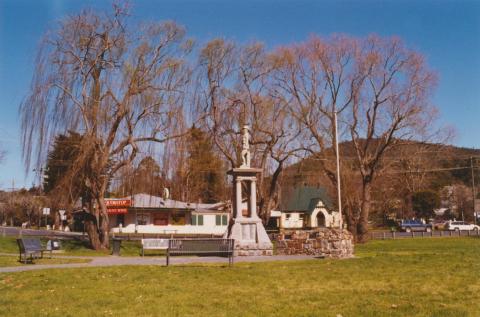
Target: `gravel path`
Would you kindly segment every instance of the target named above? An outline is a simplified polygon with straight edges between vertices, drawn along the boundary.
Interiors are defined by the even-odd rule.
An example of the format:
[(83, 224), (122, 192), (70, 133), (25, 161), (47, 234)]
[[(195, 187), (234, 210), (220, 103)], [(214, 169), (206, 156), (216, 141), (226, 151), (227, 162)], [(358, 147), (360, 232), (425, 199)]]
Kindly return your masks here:
[[(95, 257), (61, 256), (55, 255), (54, 258), (76, 258), (91, 259), (92, 261), (88, 263), (56, 264), (49, 264), (41, 265), (29, 264), (21, 266), (11, 267), (0, 267), (0, 273), (17, 272), (37, 270), (48, 269), (79, 268), (116, 266), (127, 265), (153, 265), (166, 266), (166, 257), (121, 257), (115, 256)], [(233, 262), (258, 262), (281, 261), (289, 261), (315, 259), (315, 257), (311, 256), (294, 255), (294, 256), (279, 255), (275, 256), (249, 256), (235, 257)], [(220, 257), (170, 257), (170, 265), (177, 265), (197, 263), (223, 263), (228, 266), (228, 259)], [(13, 255), (17, 256), (17, 254), (0, 254), (1, 255)]]

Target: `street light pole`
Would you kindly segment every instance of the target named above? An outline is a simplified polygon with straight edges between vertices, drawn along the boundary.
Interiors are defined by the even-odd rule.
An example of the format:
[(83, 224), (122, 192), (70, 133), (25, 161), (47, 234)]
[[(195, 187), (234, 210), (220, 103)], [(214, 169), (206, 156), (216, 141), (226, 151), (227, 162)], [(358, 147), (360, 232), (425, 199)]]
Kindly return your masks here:
[(341, 193), (341, 189), (340, 168), (340, 157), (339, 153), (338, 134), (338, 125), (337, 116), (337, 112), (335, 109), (334, 113), (335, 135), (336, 158), (337, 182), (337, 187), (338, 205), (339, 217), (340, 217), (339, 221), (340, 229), (343, 229), (343, 223), (342, 208)]
[(472, 188), (473, 206), (474, 223), (476, 226), (477, 222), (477, 216), (475, 208), (475, 201), (476, 197), (475, 186), (474, 169), (473, 164), (473, 157), (470, 158), (471, 164), (472, 184)]

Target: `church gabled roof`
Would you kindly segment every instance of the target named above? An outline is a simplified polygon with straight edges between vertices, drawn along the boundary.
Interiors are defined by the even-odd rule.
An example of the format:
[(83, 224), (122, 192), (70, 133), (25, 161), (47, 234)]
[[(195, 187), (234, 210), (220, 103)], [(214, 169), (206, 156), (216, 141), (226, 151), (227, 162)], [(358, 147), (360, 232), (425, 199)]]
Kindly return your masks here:
[(300, 212), (307, 212), (311, 213), (315, 208), (320, 200), (328, 210), (331, 210), (332, 204), (330, 198), (327, 193), (325, 188), (319, 187), (303, 186), (296, 188), (288, 195), (283, 199), (280, 205), (280, 210), (283, 212), (291, 212), (295, 211)]

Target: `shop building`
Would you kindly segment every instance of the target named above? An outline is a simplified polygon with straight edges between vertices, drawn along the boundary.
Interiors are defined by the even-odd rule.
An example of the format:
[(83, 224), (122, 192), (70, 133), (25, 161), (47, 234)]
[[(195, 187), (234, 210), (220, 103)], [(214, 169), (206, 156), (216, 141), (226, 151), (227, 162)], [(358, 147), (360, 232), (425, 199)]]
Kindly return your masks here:
[(226, 232), (230, 218), (230, 213), (224, 202), (214, 204), (192, 203), (183, 202), (159, 197), (146, 194), (136, 194), (131, 196), (120, 198), (111, 198), (105, 199), (111, 231), (115, 233), (138, 233), (200, 235), (222, 235)]

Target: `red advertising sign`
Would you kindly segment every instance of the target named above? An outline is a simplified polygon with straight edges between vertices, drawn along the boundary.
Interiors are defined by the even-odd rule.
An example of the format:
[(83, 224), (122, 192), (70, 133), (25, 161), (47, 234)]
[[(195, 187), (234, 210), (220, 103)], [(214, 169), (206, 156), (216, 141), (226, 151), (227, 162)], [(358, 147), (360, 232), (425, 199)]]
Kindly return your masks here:
[(107, 211), (108, 214), (127, 214), (127, 208), (108, 208)]
[(131, 200), (129, 199), (105, 199), (105, 203), (107, 207), (107, 208), (114, 207), (112, 208), (121, 207), (127, 207), (131, 206)]

